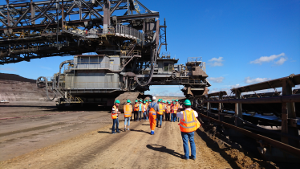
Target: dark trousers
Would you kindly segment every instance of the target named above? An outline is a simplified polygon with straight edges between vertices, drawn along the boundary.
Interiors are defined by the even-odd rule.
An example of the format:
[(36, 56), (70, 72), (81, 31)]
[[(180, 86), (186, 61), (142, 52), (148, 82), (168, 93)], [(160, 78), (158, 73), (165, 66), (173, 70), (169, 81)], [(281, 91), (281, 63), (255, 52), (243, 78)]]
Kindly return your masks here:
[(177, 114), (176, 113), (172, 113), (171, 118), (171, 123), (172, 121), (175, 122), (177, 121)]
[[(117, 133), (118, 131), (119, 133), (119, 119), (117, 118), (118, 119), (113, 119), (112, 133), (115, 133), (115, 128)], [(115, 127), (116, 125), (116, 129)]]
[(161, 127), (162, 123), (162, 116), (164, 115), (161, 115), (157, 114), (157, 119), (156, 120), (157, 124), (156, 122), (156, 127), (158, 127), (159, 122)]
[(142, 111), (138, 111), (138, 115), (137, 120), (141, 121), (142, 119), (142, 113), (143, 115)]
[(136, 121), (138, 118), (138, 111), (134, 111), (134, 119), (132, 120)]
[(166, 113), (165, 115), (165, 119), (166, 121), (170, 121), (170, 113)]

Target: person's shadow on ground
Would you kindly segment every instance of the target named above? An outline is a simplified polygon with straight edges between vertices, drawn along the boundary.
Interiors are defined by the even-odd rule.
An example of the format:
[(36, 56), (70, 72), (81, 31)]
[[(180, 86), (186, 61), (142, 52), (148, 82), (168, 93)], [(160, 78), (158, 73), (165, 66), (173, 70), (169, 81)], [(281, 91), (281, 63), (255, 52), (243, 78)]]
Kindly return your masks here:
[(183, 155), (178, 153), (171, 149), (166, 148), (165, 146), (154, 144), (150, 144), (146, 145), (147, 148), (157, 151), (167, 153), (176, 157), (181, 158), (183, 157)]
[(99, 131), (96, 133), (109, 133), (110, 134), (112, 132), (104, 131)]
[(141, 132), (149, 134), (152, 134), (149, 132), (147, 132), (143, 130), (140, 130), (130, 129), (130, 131)]

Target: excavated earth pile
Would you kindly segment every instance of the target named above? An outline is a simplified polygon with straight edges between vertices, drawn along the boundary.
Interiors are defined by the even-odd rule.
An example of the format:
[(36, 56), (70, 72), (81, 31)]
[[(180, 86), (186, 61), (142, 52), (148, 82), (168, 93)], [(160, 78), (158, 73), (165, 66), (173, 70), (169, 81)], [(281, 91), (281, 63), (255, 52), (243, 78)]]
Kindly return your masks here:
[(46, 101), (46, 96), (45, 89), (39, 88), (37, 88), (35, 80), (22, 77), (18, 75), (10, 74), (0, 73), (0, 100), (15, 101)]

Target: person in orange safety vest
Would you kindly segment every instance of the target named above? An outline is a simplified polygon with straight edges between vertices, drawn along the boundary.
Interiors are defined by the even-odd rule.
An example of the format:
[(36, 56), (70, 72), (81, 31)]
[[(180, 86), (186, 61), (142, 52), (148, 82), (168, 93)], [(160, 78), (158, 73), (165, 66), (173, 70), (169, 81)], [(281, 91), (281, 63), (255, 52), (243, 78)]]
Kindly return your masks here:
[(178, 113), (176, 117), (180, 118), (180, 122), (179, 124), (183, 142), (184, 152), (185, 153), (184, 157), (187, 161), (189, 158), (189, 147), (188, 143), (190, 142), (191, 152), (191, 157), (194, 161), (196, 158), (196, 148), (194, 140), (194, 131), (196, 131), (200, 126), (200, 124), (197, 118), (198, 117), (198, 113), (192, 109), (191, 108), (191, 104), (190, 100), (185, 100), (184, 103), (185, 110)]
[[(123, 106), (124, 114), (124, 130), (126, 133), (126, 130), (131, 130), (129, 129), (130, 123), (130, 119), (132, 115), (132, 108), (131, 101), (129, 100), (127, 100), (127, 104)], [(126, 127), (127, 125), (127, 129)]]
[(169, 101), (166, 107), (166, 111), (165, 116), (166, 121), (170, 121), (171, 108), (171, 104)]
[(115, 134), (115, 125), (116, 127), (116, 132), (119, 133), (120, 133), (119, 128), (119, 121), (118, 116), (120, 113), (118, 108), (120, 103), (120, 102), (121, 101), (117, 100), (116, 99), (115, 104), (112, 108), (111, 115), (112, 120), (113, 119), (112, 134)]

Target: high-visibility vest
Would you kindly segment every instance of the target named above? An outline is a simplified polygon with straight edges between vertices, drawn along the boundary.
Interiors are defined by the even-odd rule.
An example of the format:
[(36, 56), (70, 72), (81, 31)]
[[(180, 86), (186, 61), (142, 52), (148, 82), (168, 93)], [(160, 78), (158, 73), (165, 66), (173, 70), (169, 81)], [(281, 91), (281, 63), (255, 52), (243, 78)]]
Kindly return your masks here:
[(124, 116), (125, 118), (130, 117), (131, 117), (132, 111), (132, 106), (129, 104), (125, 105), (123, 107), (124, 112)]
[(156, 104), (157, 103), (153, 104), (150, 104), (151, 107), (149, 111), (149, 116), (154, 116), (155, 119), (156, 117), (156, 112), (154, 108), (154, 107)]
[(173, 113), (175, 113), (176, 114), (178, 109), (178, 105), (176, 104), (174, 105), (173, 106)]
[(163, 115), (163, 109), (164, 111), (163, 106), (160, 102), (159, 107), (159, 111), (157, 112), (159, 115)]
[(166, 113), (170, 113), (171, 109), (171, 106), (169, 104), (166, 109)]
[(137, 102), (134, 106), (134, 111), (139, 111), (139, 104)]
[[(187, 110), (183, 111), (183, 119), (180, 120), (180, 124), (179, 122), (181, 132), (189, 133), (192, 132), (196, 131), (198, 127), (200, 127), (199, 122), (196, 118), (194, 112), (194, 110), (190, 109), (192, 110)], [(197, 124), (198, 122), (199, 124)]]
[(111, 118), (113, 119), (117, 119), (118, 117), (118, 113), (117, 115), (118, 109), (114, 104), (113, 109), (114, 107), (115, 111), (111, 111)]
[(142, 104), (142, 111), (143, 113), (147, 111), (147, 105), (146, 104)]

